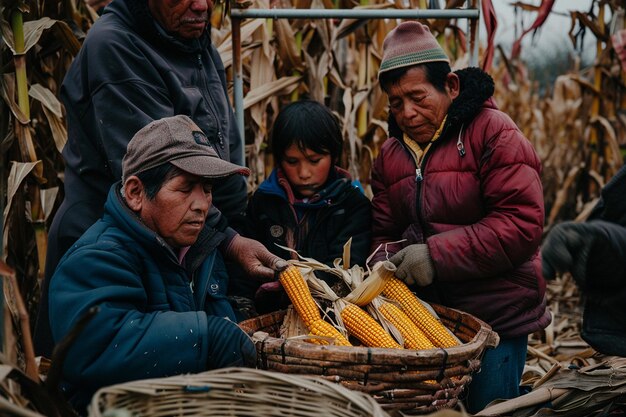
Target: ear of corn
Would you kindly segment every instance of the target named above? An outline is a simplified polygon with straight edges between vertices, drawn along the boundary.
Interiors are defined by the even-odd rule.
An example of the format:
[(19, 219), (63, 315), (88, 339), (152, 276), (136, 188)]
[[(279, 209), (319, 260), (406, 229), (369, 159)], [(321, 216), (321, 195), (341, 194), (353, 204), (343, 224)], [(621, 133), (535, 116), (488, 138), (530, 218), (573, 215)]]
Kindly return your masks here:
[(439, 320), (437, 320), (409, 289), (404, 283), (396, 278), (392, 278), (387, 283), (383, 292), (388, 298), (396, 301), (401, 305), (402, 309), (418, 328), (423, 331), (435, 346), (445, 348), (459, 345), (458, 341), (443, 325)]
[(279, 274), (279, 280), (286, 292), (299, 316), (301, 317), (307, 327), (310, 328), (311, 324), (321, 318), (318, 308), (310, 292), (309, 288), (300, 271), (297, 267), (291, 266)]
[[(327, 322), (321, 319), (315, 321), (309, 326), (309, 330), (311, 335), (331, 337), (335, 338), (335, 345), (346, 346), (353, 346), (337, 329)], [(326, 344), (325, 342), (315, 341), (317, 340), (311, 340), (315, 343)]]
[(344, 324), (349, 333), (361, 341), (364, 345), (372, 347), (397, 348), (399, 349), (403, 348), (382, 328), (382, 326), (363, 310), (354, 304), (347, 303), (340, 313)]
[(402, 335), (404, 340), (404, 347), (408, 349), (413, 349), (417, 350), (426, 349), (430, 349), (435, 347), (428, 337), (421, 331), (399, 307), (389, 302), (383, 302), (378, 309), (388, 321), (396, 327)]

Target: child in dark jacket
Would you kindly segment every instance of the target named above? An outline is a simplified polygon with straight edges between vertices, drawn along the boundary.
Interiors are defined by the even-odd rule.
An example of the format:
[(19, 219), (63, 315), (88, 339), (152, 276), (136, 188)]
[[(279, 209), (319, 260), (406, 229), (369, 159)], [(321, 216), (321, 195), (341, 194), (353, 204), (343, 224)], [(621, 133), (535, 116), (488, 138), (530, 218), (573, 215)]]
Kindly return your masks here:
[[(351, 238), (350, 266), (355, 264), (364, 265), (369, 252), (371, 220), (371, 205), (369, 200), (353, 182), (348, 172), (337, 166), (343, 147), (343, 139), (339, 123), (330, 110), (316, 101), (304, 100), (289, 104), (283, 108), (276, 118), (271, 135), (271, 145), (275, 166), (269, 177), (256, 190), (248, 205), (245, 235), (261, 242), (273, 253), (285, 259), (295, 259), (298, 255), (280, 248), (276, 244), (296, 250), (301, 256), (313, 258), (332, 267), (334, 259), (342, 257), (344, 244)], [(284, 292), (264, 291), (268, 284), (259, 291), (259, 284), (247, 280), (239, 283), (237, 291), (246, 298), (254, 298), (258, 314), (284, 308), (289, 303)]]

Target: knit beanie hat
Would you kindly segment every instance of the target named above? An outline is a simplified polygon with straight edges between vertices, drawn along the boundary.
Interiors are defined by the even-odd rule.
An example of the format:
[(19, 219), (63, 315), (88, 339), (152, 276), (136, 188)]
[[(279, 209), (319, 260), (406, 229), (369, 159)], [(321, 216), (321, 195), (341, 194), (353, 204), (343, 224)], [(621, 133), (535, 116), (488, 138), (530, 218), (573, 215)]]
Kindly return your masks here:
[(385, 38), (383, 45), (383, 56), (378, 75), (384, 72), (403, 67), (437, 61), (450, 62), (448, 57), (432, 34), (427, 26), (414, 21), (408, 21), (400, 24), (390, 32)]

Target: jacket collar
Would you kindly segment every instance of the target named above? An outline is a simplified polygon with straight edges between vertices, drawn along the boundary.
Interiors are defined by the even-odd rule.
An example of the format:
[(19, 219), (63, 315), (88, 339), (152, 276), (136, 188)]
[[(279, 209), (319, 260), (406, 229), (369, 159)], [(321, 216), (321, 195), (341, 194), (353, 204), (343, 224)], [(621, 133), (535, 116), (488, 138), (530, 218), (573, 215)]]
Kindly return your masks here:
[[(443, 136), (452, 129), (458, 129), (462, 125), (472, 121), (480, 111), (488, 100), (492, 97), (495, 89), (493, 80), (490, 75), (480, 69), (475, 67), (471, 67), (455, 71), (460, 81), (461, 90), (459, 95), (452, 103), (448, 110), (448, 114), (442, 135)], [(390, 112), (388, 121), (389, 129), (389, 137), (394, 137), (400, 139), (404, 136)], [(491, 102), (489, 105), (495, 106)]]
[[(143, 224), (139, 218), (127, 205), (121, 194), (121, 183), (119, 180), (110, 188), (104, 210), (104, 218), (109, 217), (114, 221), (116, 226), (146, 248), (152, 253), (167, 253), (175, 263), (178, 263), (178, 253), (173, 250), (160, 236)], [(199, 266), (209, 253), (218, 246), (225, 237), (225, 235), (212, 228), (205, 223), (204, 227), (195, 243), (190, 248), (185, 257), (185, 264), (188, 271), (192, 271)]]
[[(327, 200), (335, 200), (336, 197), (342, 194), (344, 189), (351, 186), (351, 177), (349, 172), (335, 165), (331, 170), (329, 177), (324, 188), (306, 204), (314, 204), (318, 203), (325, 205)], [(291, 204), (301, 204), (296, 202), (296, 199), (289, 183), (282, 170), (278, 167), (273, 169), (269, 177), (259, 186), (258, 191), (264, 194), (268, 194), (280, 196), (286, 200)]]

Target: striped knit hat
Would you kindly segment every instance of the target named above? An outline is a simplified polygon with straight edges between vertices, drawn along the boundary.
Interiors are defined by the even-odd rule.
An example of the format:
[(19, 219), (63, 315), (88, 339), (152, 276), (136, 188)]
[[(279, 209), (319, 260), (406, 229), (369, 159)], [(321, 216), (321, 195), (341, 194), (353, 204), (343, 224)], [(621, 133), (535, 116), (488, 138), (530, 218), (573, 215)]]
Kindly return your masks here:
[(383, 44), (383, 57), (378, 74), (398, 68), (431, 62), (439, 61), (450, 62), (446, 54), (440, 46), (435, 38), (431, 33), (428, 27), (412, 20), (402, 23), (392, 30), (386, 37)]

